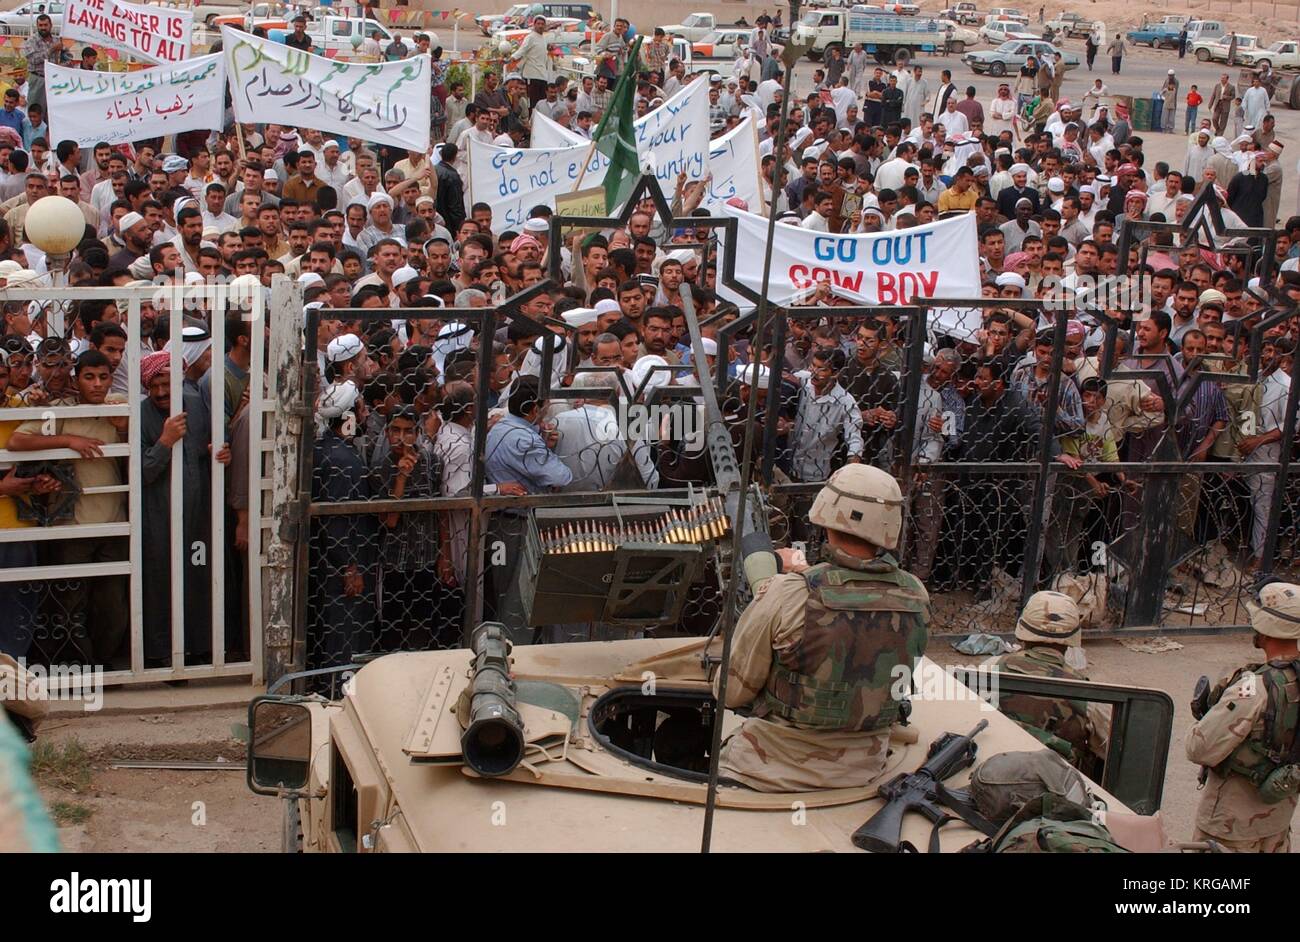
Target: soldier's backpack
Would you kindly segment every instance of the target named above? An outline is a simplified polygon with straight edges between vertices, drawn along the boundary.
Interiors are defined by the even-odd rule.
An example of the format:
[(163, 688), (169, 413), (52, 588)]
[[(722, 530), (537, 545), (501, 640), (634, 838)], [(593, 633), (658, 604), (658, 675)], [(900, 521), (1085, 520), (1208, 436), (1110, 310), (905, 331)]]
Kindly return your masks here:
[(1115, 841), (1108, 829), (1097, 821), (1091, 809), (1055, 795), (1048, 794), (1026, 804), (1006, 822), (996, 835), (967, 849), (995, 853), (1130, 853)]
[(1047, 795), (1055, 796), (1084, 807), (1091, 807), (1095, 801), (1083, 776), (1049, 748), (1030, 751), (1008, 752), (994, 755), (979, 764), (972, 772), (967, 791), (974, 806), (986, 819), (1000, 827), (1022, 807)]

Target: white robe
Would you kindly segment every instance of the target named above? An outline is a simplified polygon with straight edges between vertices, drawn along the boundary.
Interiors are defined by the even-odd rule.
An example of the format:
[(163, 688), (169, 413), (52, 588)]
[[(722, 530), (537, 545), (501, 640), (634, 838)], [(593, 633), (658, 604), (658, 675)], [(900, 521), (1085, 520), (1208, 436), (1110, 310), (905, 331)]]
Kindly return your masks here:
[(1213, 155), (1214, 151), (1208, 144), (1203, 147), (1192, 143), (1187, 150), (1184, 171), (1184, 176), (1191, 176), (1195, 181), (1200, 181), (1209, 158)]
[(945, 112), (935, 118), (935, 123), (944, 126), (949, 139), (958, 134), (965, 134), (969, 129), (969, 124), (965, 115), (960, 111)]
[(905, 93), (903, 107), (903, 116), (909, 118), (913, 127), (919, 124), (920, 116), (924, 110), (929, 96), (929, 88), (927, 80), (923, 78), (919, 80), (913, 80)]
[(1252, 87), (1245, 92), (1242, 98), (1242, 105), (1244, 112), (1246, 125), (1250, 125), (1258, 129), (1261, 125), (1263, 118), (1269, 109), (1269, 96), (1267, 90), (1262, 87)]

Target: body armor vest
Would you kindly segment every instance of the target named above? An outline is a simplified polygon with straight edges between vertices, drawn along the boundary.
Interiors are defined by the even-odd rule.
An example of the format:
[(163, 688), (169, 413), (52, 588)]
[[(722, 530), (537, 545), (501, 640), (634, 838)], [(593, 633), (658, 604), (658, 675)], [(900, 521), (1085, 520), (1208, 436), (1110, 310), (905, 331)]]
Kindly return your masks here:
[(776, 652), (763, 694), (755, 703), (754, 716), (778, 716), (800, 727), (840, 730), (871, 731), (885, 729), (898, 720), (902, 703), (909, 694), (912, 665), (925, 652), (929, 614), (928, 596), (923, 585), (887, 555), (871, 560), (861, 560), (830, 550), (834, 562), (820, 564), (802, 573), (808, 589), (802, 637), (786, 650)]

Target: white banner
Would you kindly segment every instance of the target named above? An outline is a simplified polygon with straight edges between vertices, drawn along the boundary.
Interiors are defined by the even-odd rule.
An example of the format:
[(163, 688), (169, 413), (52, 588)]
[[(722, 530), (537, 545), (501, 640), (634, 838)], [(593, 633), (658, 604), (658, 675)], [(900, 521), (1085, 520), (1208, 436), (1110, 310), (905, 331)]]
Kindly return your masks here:
[(116, 144), (201, 129), (218, 129), (222, 126), (226, 68), (221, 53), (194, 58), (182, 66), (164, 65), (130, 73), (94, 72), (46, 64), (46, 84), (51, 140), (74, 140), (84, 148), (100, 142)]
[[(689, 180), (699, 180), (705, 176), (710, 148), (708, 110), (708, 84), (702, 79), (691, 83), (650, 114), (635, 120), (634, 125), (639, 153), (651, 162), (665, 194), (671, 198), (678, 174), (685, 169)], [(530, 139), (534, 148), (558, 148), (585, 141), (582, 136), (557, 124), (550, 119), (535, 113)]]
[[(734, 196), (744, 198), (752, 211), (766, 209), (761, 203), (759, 184), (759, 163), (755, 126), (752, 118), (748, 113), (737, 127), (709, 143), (707, 172), (712, 174), (708, 192), (701, 206), (710, 209)], [(558, 148), (586, 142), (586, 138), (562, 126), (540, 113), (534, 113), (531, 140), (536, 148)], [(659, 176), (666, 195), (671, 198), (676, 181)]]
[(759, 179), (760, 166), (755, 125), (751, 116), (746, 115), (737, 127), (711, 142), (708, 169), (711, 175), (706, 196), (701, 205), (715, 214), (720, 213), (719, 205), (732, 197), (739, 197), (745, 200), (751, 212), (765, 212), (766, 208), (762, 200)]
[[(830, 281), (838, 295), (862, 304), (906, 305), (916, 298), (967, 298), (980, 296), (981, 283), (977, 249), (977, 226), (973, 213), (903, 230), (853, 235), (835, 235), (778, 223), (774, 229), (769, 299), (781, 305), (814, 288), (819, 282)], [(765, 217), (724, 206), (721, 211), (738, 219), (738, 237), (735, 255), (737, 280), (757, 292), (761, 291), (768, 222)]]
[[(469, 139), (470, 202), (485, 202), (492, 207), (494, 228), (520, 229), (533, 206), (545, 205), (554, 209), (555, 197), (575, 191), (580, 177), (582, 189), (601, 185), (609, 163), (608, 158), (593, 149), (590, 142), (555, 148), (508, 148)], [(585, 177), (582, 172), (582, 163), (592, 154)]]
[(131, 3), (124, 0), (66, 0), (60, 34), (64, 38), (117, 48), (141, 59), (156, 63), (174, 63), (186, 60), (190, 53), (193, 24), (193, 10)]
[(270, 122), (354, 136), (369, 141), (427, 153), (430, 143), (431, 59), (426, 54), (386, 63), (352, 63), (324, 58), (223, 26), (222, 35), (235, 115), (238, 122)]

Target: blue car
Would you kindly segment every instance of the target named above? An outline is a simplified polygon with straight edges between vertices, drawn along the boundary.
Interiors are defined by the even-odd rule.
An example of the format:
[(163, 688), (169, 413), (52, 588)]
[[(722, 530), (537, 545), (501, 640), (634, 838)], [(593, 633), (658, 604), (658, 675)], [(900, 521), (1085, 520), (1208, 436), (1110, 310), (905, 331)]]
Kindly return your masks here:
[(1181, 29), (1158, 25), (1154, 25), (1129, 31), (1126, 35), (1128, 42), (1134, 45), (1147, 45), (1153, 48), (1177, 48)]

